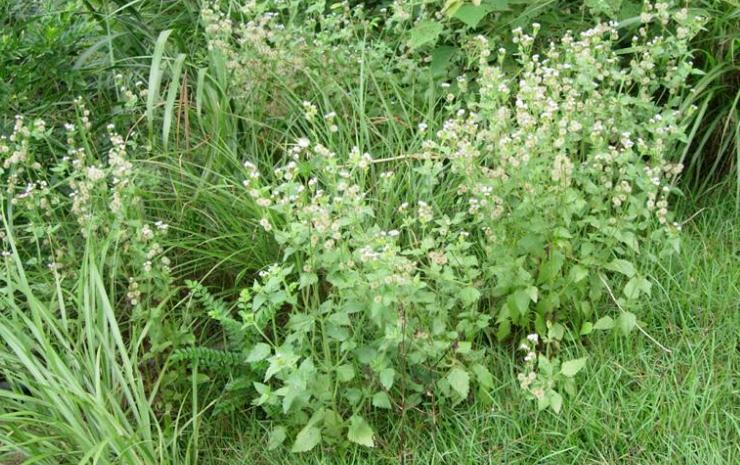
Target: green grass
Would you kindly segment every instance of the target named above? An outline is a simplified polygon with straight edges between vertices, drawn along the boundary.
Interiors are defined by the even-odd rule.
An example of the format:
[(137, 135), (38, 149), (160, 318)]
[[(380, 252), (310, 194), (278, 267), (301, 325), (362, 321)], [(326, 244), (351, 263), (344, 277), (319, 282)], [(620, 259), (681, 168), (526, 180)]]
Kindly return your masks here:
[[(14, 252), (0, 270), (0, 371), (18, 390), (0, 390), (0, 465), (26, 455), (30, 463), (210, 464), (732, 464), (740, 462), (740, 402), (738, 340), (740, 325), (740, 138), (737, 52), (740, 11), (735, 0), (703, 1), (713, 19), (696, 44), (698, 58), (707, 74), (698, 78), (693, 102), (700, 107), (688, 147), (680, 153), (689, 169), (688, 187), (702, 197), (681, 200), (678, 217), (685, 220), (682, 254), (662, 262), (647, 262), (654, 293), (636, 310), (643, 329), (671, 353), (636, 331), (627, 338), (601, 332), (566, 348), (572, 357), (589, 356), (587, 368), (579, 375), (577, 396), (566, 399), (562, 413), (539, 412), (518, 387), (515, 346), (495, 347), (491, 364), (497, 387), (490, 402), (465, 403), (443, 411), (411, 411), (371, 419), (378, 428), (377, 448), (325, 447), (307, 454), (290, 454), (285, 447), (269, 453), (264, 445), (272, 424), (253, 409), (216, 416), (210, 408), (219, 398), (192, 370), (163, 363), (162, 353), (148, 359), (145, 328), (131, 323), (127, 308), (111, 301), (117, 276), (104, 276), (105, 244), (90, 244), (74, 284), (28, 270)], [(124, 70), (129, 81), (149, 76), (155, 42), (162, 30), (174, 30), (157, 54), (162, 61), (161, 103), (150, 100), (150, 120), (138, 120), (140, 132), (149, 131), (155, 154), (145, 162), (153, 176), (145, 182), (148, 212), (171, 223), (170, 248), (176, 276), (198, 278), (233, 298), (257, 270), (274, 261), (278, 249), (258, 233), (257, 214), (243, 198), (235, 175), (246, 151), (270, 165), (281, 147), (309, 130), (299, 122), (261, 119), (265, 108), (248, 108), (243, 115), (224, 110), (230, 100), (209, 77), (197, 81), (204, 45), (196, 30), (198, 2), (135, 2), (78, 2), (80, 15), (70, 6), (62, 17), (0, 1), (8, 29), (1, 62), (18, 77), (1, 83), (0, 126), (10, 126), (15, 112), (25, 111), (63, 122), (71, 114), (69, 102), (80, 93), (102, 114), (96, 126), (103, 126), (118, 109), (113, 103), (112, 74)], [(368, 147), (380, 158), (417, 150), (422, 142), (413, 130), (420, 121), (442, 124), (438, 94), (385, 79), (384, 70), (365, 70), (358, 86), (350, 75), (306, 78), (317, 102), (340, 103), (350, 117), (337, 135), (341, 151), (357, 144)], [(186, 314), (179, 303), (166, 310), (166, 320), (177, 327), (193, 325), (205, 341), (220, 339), (203, 315)], [(180, 84), (189, 92), (192, 106), (202, 97), (202, 115), (191, 108), (192, 134), (181, 119)], [(24, 36), (17, 21), (27, 17), (44, 26)], [(299, 109), (301, 98), (286, 85), (281, 97)], [(343, 96), (324, 94), (328, 82), (350, 91)], [(419, 195), (410, 174), (409, 186), (397, 196)], [(716, 181), (729, 173), (727, 186), (716, 189)], [(570, 16), (567, 23), (577, 26), (582, 19)], [(75, 68), (72, 55), (85, 58)], [(162, 132), (162, 114), (170, 129)], [(25, 55), (37, 58), (29, 67)], [(52, 293), (41, 286), (52, 282)]]
[(581, 355), (589, 354), (588, 368), (580, 381), (576, 398), (567, 401), (560, 416), (547, 411), (539, 412), (524, 399), (515, 383), (514, 352), (501, 348), (493, 364), (501, 387), (494, 392), (492, 406), (470, 405), (432, 415), (410, 412), (404, 420), (392, 419), (379, 434), (383, 438), (377, 450), (329, 449), (304, 455), (289, 455), (285, 449), (270, 453), (255, 444), (264, 444), (270, 425), (244, 413), (222, 428), (217, 421), (206, 428), (213, 445), (202, 456), (203, 463), (278, 464), (500, 464), (733, 464), (740, 460), (740, 392), (735, 380), (740, 367), (737, 355), (740, 308), (740, 222), (730, 197), (717, 195), (702, 203), (684, 202), (682, 217), (696, 216), (686, 224), (682, 254), (664, 265), (656, 265), (652, 273), (655, 284), (653, 298), (644, 304), (638, 315), (648, 333), (671, 350), (670, 354), (636, 332), (629, 338), (604, 334), (590, 338)]

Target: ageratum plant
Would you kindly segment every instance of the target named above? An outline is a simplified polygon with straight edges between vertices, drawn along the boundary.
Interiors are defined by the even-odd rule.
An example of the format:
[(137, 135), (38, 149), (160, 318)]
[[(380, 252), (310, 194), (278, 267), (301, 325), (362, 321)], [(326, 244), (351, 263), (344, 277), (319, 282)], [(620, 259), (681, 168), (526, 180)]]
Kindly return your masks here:
[[(90, 112), (78, 98), (75, 102), (76, 120), (59, 128), (49, 128), (42, 119), (28, 121), (21, 115), (16, 116), (12, 134), (0, 136), (0, 200), (5, 228), (0, 234), (0, 245), (4, 257), (12, 257), (14, 248), (27, 270), (35, 271), (38, 289), (55, 296), (58, 281), (73, 282), (78, 278), (80, 254), (90, 242), (99, 242), (112, 251), (100, 268), (120, 278), (112, 283), (110, 297), (130, 311), (133, 319), (150, 324), (148, 335), (155, 353), (162, 345), (172, 345), (172, 334), (165, 335), (162, 327), (160, 303), (171, 293), (170, 261), (160, 243), (169, 226), (160, 221), (147, 222), (139, 185), (140, 169), (130, 153), (139, 150), (134, 132), (124, 136), (117, 132), (113, 124), (108, 124), (102, 135), (92, 127)], [(7, 269), (3, 268), (0, 278), (7, 279)]]
[[(679, 98), (692, 67), (687, 42), (699, 25), (685, 10), (671, 11), (666, 4), (647, 5), (640, 30), (625, 48), (616, 24), (600, 24), (579, 34), (568, 34), (539, 53), (531, 52), (538, 26), (533, 24), (531, 34), (514, 31), (518, 51), (512, 58), (482, 37), (472, 39), (469, 54), (478, 76), (469, 94), (447, 96), (452, 117), (439, 128), (418, 127), (427, 138), (422, 151), (379, 159), (359, 146), (347, 153), (310, 138), (299, 138), (276, 167), (248, 159), (244, 164), (244, 200), (262, 212), (259, 224), (279, 245), (283, 258), (264, 272), (240, 298), (238, 317), (212, 302), (212, 315), (228, 326), (233, 356), (220, 361), (239, 367), (243, 387), (253, 381), (252, 402), (277, 421), (269, 442), (276, 448), (289, 437), (293, 452), (309, 451), (321, 443), (352, 442), (372, 447), (378, 439), (370, 418), (374, 412), (456, 405), (471, 396), (489, 396), (494, 386), (487, 355), (496, 341), (521, 337), (524, 356), (520, 387), (543, 408), (562, 409), (563, 392), (574, 392), (573, 378), (587, 360), (558, 360), (559, 344), (602, 329), (628, 332), (638, 325), (634, 303), (651, 293), (651, 283), (635, 259), (658, 246), (665, 255), (678, 251), (680, 228), (667, 208), (674, 181), (683, 167), (669, 162), (667, 150), (685, 138)], [(305, 118), (318, 134), (325, 123), (315, 115), (334, 110), (304, 101)]]

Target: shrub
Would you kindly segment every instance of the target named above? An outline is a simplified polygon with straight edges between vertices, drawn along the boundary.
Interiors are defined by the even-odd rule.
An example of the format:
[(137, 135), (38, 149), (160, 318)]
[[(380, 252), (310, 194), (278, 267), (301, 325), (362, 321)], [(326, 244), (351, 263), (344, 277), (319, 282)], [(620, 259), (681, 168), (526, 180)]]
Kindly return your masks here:
[[(466, 49), (476, 79), (450, 88), (444, 105), (450, 117), (440, 128), (421, 123), (417, 133), (426, 138), (421, 151), (380, 158), (358, 146), (346, 151), (334, 142), (331, 119), (342, 126), (342, 114), (321, 101), (302, 103), (307, 136), (298, 138), (274, 167), (270, 159), (248, 159), (243, 167), (244, 202), (261, 213), (258, 224), (279, 246), (283, 258), (260, 274), (251, 289), (242, 291), (238, 320), (228, 313), (224, 304), (205, 297), (210, 313), (228, 329), (233, 357), (206, 356), (224, 366), (242, 357), (241, 386), (252, 384), (258, 393), (252, 403), (280, 421), (271, 434), (270, 445), (277, 448), (294, 431), (293, 451), (308, 451), (321, 442), (350, 441), (372, 447), (377, 439), (368, 415), (375, 410), (421, 408), (431, 403), (443, 406), (459, 404), (473, 394), (485, 398), (494, 386), (486, 355), (496, 340), (521, 337), (526, 361), (519, 379), (523, 390), (543, 408), (562, 409), (562, 391), (574, 393), (573, 376), (585, 366), (586, 358), (560, 362), (557, 352), (560, 344), (596, 330), (617, 329), (626, 334), (639, 324), (630, 306), (651, 292), (651, 284), (634, 259), (655, 244), (667, 255), (678, 250), (680, 225), (672, 220), (667, 203), (682, 167), (668, 162), (667, 151), (685, 137), (680, 106), (683, 87), (692, 70), (687, 42), (700, 26), (685, 10), (672, 11), (661, 2), (643, 11), (642, 24), (628, 48), (619, 50), (617, 24), (600, 24), (577, 35), (568, 33), (538, 54), (531, 50), (538, 24), (531, 35), (515, 29), (516, 55), (509, 57), (482, 37), (474, 37)], [(233, 51), (227, 34), (221, 47)], [(514, 60), (520, 72), (507, 70)]]

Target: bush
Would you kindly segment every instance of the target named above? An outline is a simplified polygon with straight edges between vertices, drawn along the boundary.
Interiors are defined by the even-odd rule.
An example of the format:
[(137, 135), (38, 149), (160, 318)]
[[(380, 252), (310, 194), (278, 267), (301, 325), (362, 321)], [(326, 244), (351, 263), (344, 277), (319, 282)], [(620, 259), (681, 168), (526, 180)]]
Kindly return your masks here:
[[(252, 403), (279, 421), (269, 440), (275, 448), (295, 433), (292, 451), (308, 451), (321, 442), (350, 441), (372, 447), (377, 439), (370, 416), (375, 411), (459, 404), (473, 394), (485, 399), (494, 387), (487, 354), (496, 340), (520, 338), (526, 364), (519, 378), (523, 390), (543, 408), (562, 409), (562, 391), (574, 393), (573, 378), (587, 359), (559, 361), (559, 345), (598, 330), (616, 329), (626, 334), (639, 324), (631, 306), (651, 291), (651, 282), (638, 268), (636, 258), (657, 245), (665, 255), (678, 251), (680, 225), (673, 221), (667, 205), (682, 166), (668, 162), (668, 151), (685, 138), (680, 109), (682, 91), (692, 68), (687, 43), (700, 25), (685, 9), (671, 12), (665, 3), (644, 10), (642, 24), (628, 48), (619, 50), (617, 24), (600, 24), (575, 36), (571, 32), (539, 53), (532, 50), (538, 24), (531, 35), (515, 29), (513, 39), (519, 48), (512, 58), (480, 36), (472, 38), (466, 49), (474, 80), (458, 79), (442, 104), (449, 117), (440, 128), (432, 121), (420, 124), (415, 133), (425, 140), (420, 150), (379, 157), (360, 144), (347, 151), (335, 135), (343, 132), (342, 112), (327, 106), (332, 99), (302, 102), (304, 134), (274, 159), (249, 159), (244, 162), (242, 201), (258, 213), (263, 234), (273, 239), (282, 254), (240, 297), (238, 319), (194, 282), (191, 287), (229, 334), (230, 354), (219, 356), (205, 349), (178, 353), (182, 358), (202, 358), (228, 370), (236, 363), (240, 392), (252, 385), (257, 393)], [(264, 58), (232, 43), (233, 37), (225, 32), (216, 45), (233, 63)], [(288, 33), (267, 13), (271, 26), (262, 30), (260, 19), (248, 24), (249, 38)], [(255, 80), (238, 74), (233, 99), (253, 96), (238, 79)], [(508, 70), (516, 61), (518, 72)]]

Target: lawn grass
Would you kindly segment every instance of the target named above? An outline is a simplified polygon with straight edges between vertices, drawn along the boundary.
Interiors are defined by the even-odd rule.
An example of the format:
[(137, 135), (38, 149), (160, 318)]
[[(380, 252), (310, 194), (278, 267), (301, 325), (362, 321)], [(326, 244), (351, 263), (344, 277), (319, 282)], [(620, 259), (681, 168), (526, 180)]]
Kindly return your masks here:
[(716, 194), (703, 202), (687, 201), (681, 206), (683, 218), (694, 217), (684, 225), (683, 252), (668, 262), (654, 267), (652, 274), (655, 285), (652, 299), (646, 300), (638, 315), (647, 333), (672, 351), (668, 354), (647, 338), (636, 333), (628, 338), (603, 333), (587, 340), (589, 361), (576, 398), (568, 400), (560, 416), (549, 411), (537, 412), (535, 406), (523, 399), (515, 379), (514, 351), (501, 349), (492, 368), (501, 387), (494, 392), (492, 405), (469, 405), (432, 415), (410, 412), (403, 422), (396, 418), (385, 424), (379, 449), (370, 451), (353, 447), (346, 449), (329, 449), (302, 455), (288, 454), (286, 449), (268, 452), (258, 444), (265, 444), (268, 425), (248, 415), (228, 423), (228, 429), (220, 429), (217, 422), (207, 428), (215, 438), (201, 456), (203, 463), (278, 464), (389, 464), (393, 463), (440, 464), (731, 464), (740, 460), (740, 401), (736, 378), (739, 368), (737, 355), (740, 308), (740, 222), (731, 197)]

